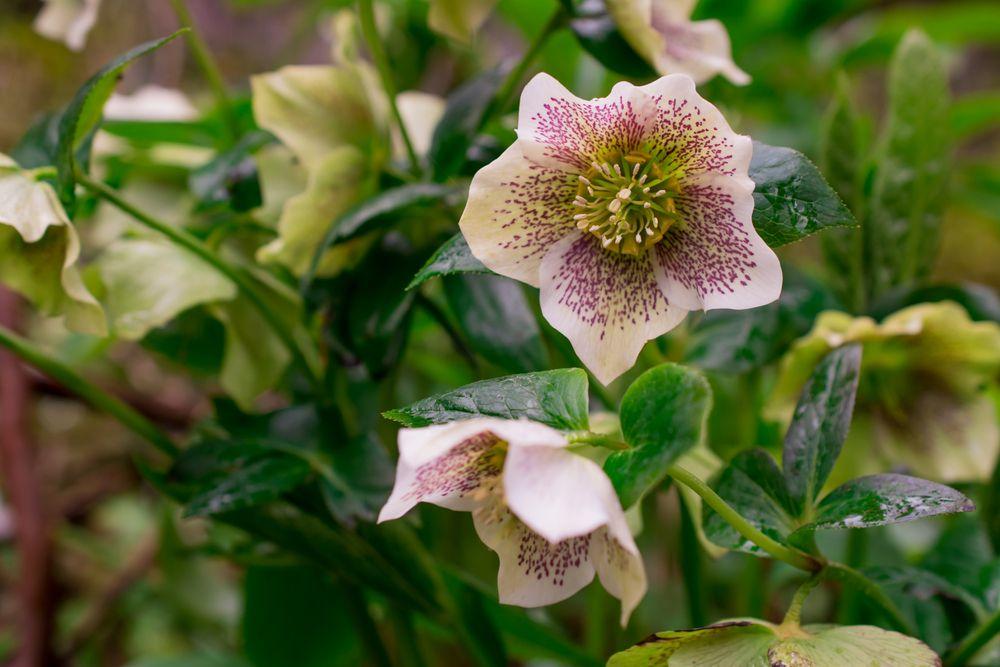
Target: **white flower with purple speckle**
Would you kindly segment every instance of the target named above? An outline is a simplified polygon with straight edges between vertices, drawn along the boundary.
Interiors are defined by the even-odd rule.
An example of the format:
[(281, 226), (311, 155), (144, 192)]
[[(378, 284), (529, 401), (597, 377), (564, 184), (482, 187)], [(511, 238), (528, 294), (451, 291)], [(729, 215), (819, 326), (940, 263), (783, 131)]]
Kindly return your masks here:
[(570, 340), (581, 361), (606, 385), (633, 365), (644, 343), (674, 328), (690, 310), (753, 308), (776, 300), (783, 278), (777, 257), (756, 232), (752, 222), (754, 184), (747, 175), (753, 146), (749, 137), (736, 134), (716, 108), (698, 95), (691, 77), (672, 74), (640, 88), (622, 81), (604, 99), (578, 99), (548, 74), (539, 74), (523, 89), (516, 143), (475, 175), (460, 226), (474, 256), (494, 272), (540, 287), (542, 311), (547, 320)]
[(625, 40), (662, 75), (680, 73), (690, 75), (698, 83), (702, 83), (720, 73), (734, 84), (744, 85), (750, 82), (750, 76), (733, 62), (729, 37), (725, 27), (720, 21), (714, 19), (695, 21), (689, 20), (697, 0), (605, 0), (608, 10)]
[(516, 421), (491, 418), (478, 418), (446, 424), (399, 431), (399, 460), (393, 492), (379, 515), (379, 522), (401, 517), (421, 501), (460, 511), (471, 511), (479, 538), (499, 556), (498, 590), (500, 602), (527, 607), (543, 606), (566, 599), (587, 585), (596, 573), (605, 589), (621, 600), (623, 625), (646, 591), (646, 580), (641, 558), (610, 480), (595, 462), (569, 451), (563, 435), (547, 426), (523, 420)]

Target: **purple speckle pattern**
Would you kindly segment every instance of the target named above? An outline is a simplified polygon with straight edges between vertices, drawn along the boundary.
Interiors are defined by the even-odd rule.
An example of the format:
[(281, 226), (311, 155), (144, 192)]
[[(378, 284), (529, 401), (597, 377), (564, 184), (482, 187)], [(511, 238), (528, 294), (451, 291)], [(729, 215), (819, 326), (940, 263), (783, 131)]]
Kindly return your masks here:
[(517, 559), (517, 564), (526, 578), (547, 582), (554, 586), (561, 587), (565, 585), (567, 572), (580, 567), (589, 562), (591, 534), (567, 539), (554, 545), (523, 526), (519, 533), (520, 538)]
[(496, 479), (501, 473), (503, 460), (502, 449), (507, 444), (491, 432), (487, 431), (464, 440), (442, 456), (418, 467), (415, 473), (413, 483), (401, 499), (405, 501), (420, 501), (428, 497), (464, 497)]
[(552, 282), (552, 292), (558, 296), (558, 303), (572, 311), (584, 325), (600, 329), (599, 337), (602, 341), (611, 330), (623, 330), (645, 325), (667, 309), (667, 300), (657, 283), (648, 253), (637, 257), (606, 251), (597, 238), (589, 234), (582, 234), (552, 264), (556, 269)]
[(509, 193), (501, 205), (493, 209), (491, 218), (492, 222), (509, 232), (497, 246), (507, 253), (516, 253), (516, 262), (537, 261), (559, 240), (575, 230), (572, 218), (574, 212), (572, 202), (576, 192), (577, 181), (573, 174), (531, 163), (527, 171), (500, 183), (500, 188)]
[(652, 98), (656, 105), (656, 119), (648, 140), (671, 163), (682, 168), (687, 176), (710, 172), (726, 175), (734, 175), (734, 146), (729, 128), (719, 127), (715, 114), (707, 115), (704, 109), (690, 99), (679, 99), (656, 96)]
[(753, 241), (749, 232), (734, 214), (735, 201), (732, 192), (717, 184), (689, 185), (675, 202), (685, 224), (672, 228), (656, 249), (656, 258), (667, 275), (688, 289), (694, 291), (703, 299), (711, 294), (728, 295), (748, 286), (751, 280), (750, 271), (756, 267)]

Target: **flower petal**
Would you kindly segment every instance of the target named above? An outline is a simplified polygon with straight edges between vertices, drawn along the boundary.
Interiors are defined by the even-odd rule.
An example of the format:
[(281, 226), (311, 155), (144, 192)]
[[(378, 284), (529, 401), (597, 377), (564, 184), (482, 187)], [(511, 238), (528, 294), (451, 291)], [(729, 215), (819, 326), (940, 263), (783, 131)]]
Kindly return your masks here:
[(88, 34), (97, 20), (101, 0), (45, 0), (45, 5), (36, 18), (33, 26), (35, 31), (46, 38), (64, 42), (70, 50), (79, 51), (83, 49)]
[(735, 178), (727, 176), (706, 175), (688, 180), (675, 203), (683, 223), (674, 226), (656, 248), (655, 258), (659, 284), (670, 302), (691, 310), (720, 308), (743, 309), (756, 307), (776, 300), (780, 294), (782, 283), (781, 266), (775, 253), (760, 237), (752, 223), (753, 197)]
[(474, 34), (487, 19), (497, 0), (431, 0), (428, 21), (431, 28), (437, 32), (463, 43), (468, 43)]
[(571, 538), (588, 534), (618, 518), (623, 519), (622, 510), (609, 479), (597, 464), (582, 456), (563, 449), (532, 446), (511, 446), (503, 471), (503, 486), (504, 498), (511, 511), (533, 531), (552, 544)]
[(482, 504), (483, 499), (477, 491), (492, 484), (500, 476), (504, 451), (508, 443), (529, 444), (544, 447), (563, 447), (567, 444), (560, 433), (546, 426), (522, 420), (506, 420), (491, 418), (477, 418), (440, 425), (417, 428), (401, 429), (399, 433), (399, 459), (394, 487), (391, 495), (379, 516), (379, 522), (400, 517), (420, 502), (427, 502), (458, 511), (468, 511)]
[(608, 97), (584, 100), (575, 96), (553, 77), (545, 73), (539, 73), (525, 87), (521, 95), (517, 133), (526, 157), (531, 160), (554, 168), (572, 169), (576, 174), (586, 172), (594, 160), (604, 160), (617, 153), (626, 153), (639, 146), (652, 125), (656, 112), (653, 100), (639, 88), (627, 82), (615, 84)]
[(591, 537), (591, 559), (603, 587), (612, 595), (621, 600), (621, 613), (620, 620), (622, 627), (626, 626), (629, 617), (644, 596), (647, 589), (647, 581), (640, 553), (622, 520), (622, 525), (616, 529), (606, 528), (598, 531)]
[(507, 509), (496, 505), (482, 507), (474, 512), (473, 519), (478, 534), (485, 544), (499, 556), (498, 591), (500, 603), (527, 607), (539, 607), (564, 600), (582, 589), (593, 579), (594, 569), (589, 559), (591, 536), (575, 537), (557, 544), (552, 544), (531, 530)]
[(632, 366), (645, 342), (670, 330), (683, 320), (686, 311), (669, 304), (655, 278), (651, 253), (636, 257), (605, 251), (596, 237), (577, 233), (556, 243), (541, 261), (541, 309), (547, 320), (570, 340), (578, 356), (603, 384), (609, 383)]
[(691, 21), (681, 20), (660, 8), (666, 3), (660, 2), (653, 5), (652, 26), (662, 37), (662, 46), (653, 59), (654, 66), (660, 73), (688, 73), (698, 84), (707, 81), (717, 74), (721, 74), (734, 84), (744, 85), (750, 82), (750, 76), (733, 62), (730, 41), (725, 26), (717, 20)]
[(545, 252), (558, 240), (575, 231), (572, 202), (577, 186), (576, 178), (565, 172), (540, 165), (528, 160), (522, 152), (523, 142), (517, 141), (496, 160), (477, 172), (470, 187), (468, 202), (459, 224), (474, 256), (495, 272), (535, 286), (539, 285), (538, 269)]

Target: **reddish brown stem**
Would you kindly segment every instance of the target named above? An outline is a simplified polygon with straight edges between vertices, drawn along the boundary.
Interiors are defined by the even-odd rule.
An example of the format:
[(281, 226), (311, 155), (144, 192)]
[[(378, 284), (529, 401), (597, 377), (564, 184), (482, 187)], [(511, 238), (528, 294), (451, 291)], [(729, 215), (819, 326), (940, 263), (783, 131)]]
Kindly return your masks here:
[[(38, 667), (51, 664), (51, 637), (53, 628), (51, 535), (42, 497), (42, 491), (31, 444), (27, 432), (27, 416), (29, 409), (29, 381), (19, 359), (0, 348), (0, 472), (3, 478), (5, 496), (10, 505), (14, 520), (19, 572), (17, 577), (18, 615), (18, 651), (10, 667)], [(17, 328), (20, 310), (18, 296), (0, 287), (0, 323), (12, 328)]]

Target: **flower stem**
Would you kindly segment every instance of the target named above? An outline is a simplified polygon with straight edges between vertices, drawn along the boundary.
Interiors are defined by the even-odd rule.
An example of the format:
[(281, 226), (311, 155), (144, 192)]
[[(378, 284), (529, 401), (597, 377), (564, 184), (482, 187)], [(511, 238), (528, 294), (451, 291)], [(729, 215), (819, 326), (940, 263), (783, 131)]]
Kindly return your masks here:
[(625, 450), (630, 449), (628, 445), (615, 437), (590, 431), (573, 431), (566, 433), (566, 440), (571, 444), (587, 444), (614, 450)]
[(815, 573), (800, 586), (796, 591), (786, 612), (781, 624), (783, 626), (798, 626), (800, 622), (802, 608), (806, 599), (823, 578), (826, 571), (826, 570)]
[(383, 88), (386, 94), (390, 111), (397, 125), (413, 171), (417, 173), (420, 168), (419, 160), (398, 108), (397, 101), (397, 91), (388, 57), (384, 49), (376, 27), (372, 0), (358, 0), (358, 13), (361, 30), (381, 80)]
[(681, 572), (686, 595), (689, 627), (701, 627), (707, 624), (708, 618), (705, 607), (705, 594), (704, 575), (701, 550), (695, 525), (688, 506), (683, 494), (677, 493), (680, 504), (680, 558)]
[(126, 213), (145, 226), (163, 235), (173, 242), (191, 252), (229, 278), (247, 298), (285, 345), (297, 363), (317, 388), (321, 383), (321, 373), (318, 353), (305, 337), (296, 335), (268, 306), (258, 292), (247, 273), (225, 261), (196, 238), (185, 231), (157, 219), (137, 208), (125, 200), (114, 190), (103, 183), (94, 180), (79, 171), (76, 176), (79, 183)]
[(514, 100), (516, 92), (528, 69), (539, 54), (551, 35), (562, 27), (566, 18), (565, 9), (560, 4), (538, 34), (534, 38), (521, 58), (506, 76), (494, 100), (494, 104), (484, 116), (481, 125), (485, 125), (487, 121), (496, 115), (504, 113)]
[(916, 634), (911, 624), (895, 604), (883, 591), (880, 587), (860, 572), (846, 565), (839, 563), (828, 563), (825, 569), (825, 574), (828, 578), (838, 580), (853, 586), (862, 592), (872, 601), (878, 605), (893, 624), (900, 631), (911, 636)]
[(1000, 610), (997, 610), (982, 624), (965, 637), (946, 657), (945, 662), (950, 667), (960, 667), (966, 664), (988, 642), (1000, 632)]
[(182, 27), (188, 27), (187, 37), (190, 49), (202, 72), (221, 110), (226, 123), (226, 127), (230, 140), (235, 140), (239, 135), (238, 123), (221, 73), (213, 57), (199, 31), (184, 0), (170, 0), (171, 5)]
[(699, 495), (715, 511), (744, 537), (752, 542), (773, 557), (797, 568), (812, 572), (822, 569), (823, 564), (813, 557), (781, 544), (764, 534), (733, 508), (702, 480), (681, 466), (673, 465), (667, 471), (670, 476), (678, 482), (683, 484)]
[(176, 456), (180, 451), (167, 434), (127, 404), (91, 383), (32, 343), (0, 325), (0, 344), (22, 359), (72, 392), (84, 399), (94, 407), (112, 416), (133, 432), (147, 440), (163, 452), (171, 456)]

